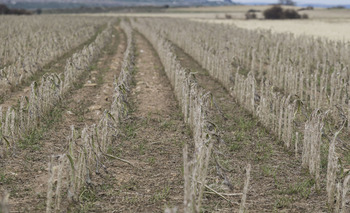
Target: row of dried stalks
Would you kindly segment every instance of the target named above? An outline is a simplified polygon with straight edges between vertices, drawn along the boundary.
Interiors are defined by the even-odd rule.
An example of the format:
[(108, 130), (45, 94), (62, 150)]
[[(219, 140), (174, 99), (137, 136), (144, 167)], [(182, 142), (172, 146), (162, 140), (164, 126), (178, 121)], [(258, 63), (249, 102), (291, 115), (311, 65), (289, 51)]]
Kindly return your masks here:
[(111, 24), (101, 33), (100, 33), (92, 43), (73, 55), (72, 57), (68, 59), (63, 73), (59, 75), (55, 74), (45, 74), (41, 79), (40, 84), (33, 82), (30, 87), (30, 93), (29, 97), (21, 97), (19, 101), (19, 106), (8, 107), (7, 109), (0, 106), (0, 156), (3, 157), (10, 154), (15, 154), (17, 142), (27, 134), (33, 131), (40, 126), (41, 121), (45, 115), (51, 111), (57, 103), (59, 103), (67, 92), (70, 91), (74, 83), (78, 81), (78, 79), (84, 71), (88, 70), (92, 61), (98, 57), (102, 48), (110, 41), (112, 34), (112, 25)]
[[(338, 42), (316, 39), (309, 37), (297, 37), (287, 34), (277, 34), (266, 31), (241, 29), (236, 27), (227, 27), (223, 25), (210, 24), (178, 19), (150, 19), (147, 22), (190, 55), (204, 68), (208, 70), (210, 75), (221, 83), (230, 91), (232, 96), (246, 109), (259, 118), (260, 122), (274, 133), (284, 143), (287, 148), (294, 147), (297, 158), (301, 149), (302, 166), (308, 169), (310, 174), (314, 177), (318, 190), (322, 181), (321, 176), (321, 146), (327, 144), (324, 126), (326, 121), (332, 125), (333, 129), (339, 129), (339, 123), (348, 130), (350, 122), (346, 122), (350, 116), (350, 75), (348, 71), (350, 50), (349, 45), (343, 42)], [(329, 152), (333, 163), (328, 162), (327, 180), (328, 206), (334, 206), (334, 199), (343, 204), (335, 209), (345, 212), (346, 208), (349, 176), (339, 175), (336, 179), (336, 173), (340, 174), (342, 169), (335, 161), (337, 154), (331, 142)], [(338, 191), (342, 191), (342, 196), (338, 195), (334, 198), (334, 194), (336, 182), (341, 183)], [(331, 137), (337, 138), (338, 133)], [(335, 138), (334, 144), (339, 143)], [(297, 143), (302, 139), (302, 144)]]
[[(164, 67), (167, 76), (171, 83), (177, 98), (181, 106), (185, 122), (191, 127), (193, 133), (194, 143), (194, 150), (193, 157), (189, 160), (187, 143), (184, 147), (184, 177), (185, 181), (184, 186), (184, 212), (201, 212), (202, 203), (204, 190), (206, 185), (206, 180), (208, 173), (208, 168), (212, 149), (215, 141), (218, 141), (219, 137), (217, 127), (210, 120), (210, 115), (213, 105), (213, 98), (210, 92), (206, 91), (198, 85), (197, 81), (193, 73), (183, 67), (177, 59), (172, 45), (165, 37), (160, 34), (158, 30), (149, 23), (139, 19), (132, 21), (132, 25), (149, 40), (157, 52)], [(248, 168), (247, 179), (241, 206), (241, 212), (245, 211), (245, 200), (248, 189), (249, 181), (249, 170)], [(166, 211), (173, 211), (169, 209)]]
[[(94, 35), (101, 26), (107, 22), (107, 18), (71, 17), (54, 17), (50, 16), (46, 17), (35, 16), (23, 18), (24, 17), (0, 17), (0, 26), (3, 30), (0, 31), (0, 86), (5, 92), (5, 88), (13, 87), (17, 86), (41, 69), (47, 64), (63, 55), (79, 45), (84, 43)], [(1, 91), (0, 95), (5, 95)]]
[[(119, 133), (119, 126), (126, 117), (128, 112), (127, 103), (127, 99), (134, 70), (134, 64), (135, 54), (133, 37), (132, 33), (132, 29), (127, 22), (122, 21), (120, 25), (127, 36), (127, 47), (125, 52), (119, 77), (115, 77), (113, 100), (110, 111), (106, 110), (101, 117), (98, 123), (84, 128), (80, 131), (75, 130), (74, 126), (71, 127), (72, 131), (68, 141), (69, 147), (66, 154), (50, 157), (51, 160), (49, 166), (50, 176), (48, 184), (46, 212), (62, 212), (62, 200), (67, 200), (70, 202), (79, 202), (80, 195), (92, 185), (93, 177), (101, 173), (101, 170), (107, 170), (104, 162), (107, 157), (118, 159), (118, 157), (112, 156), (107, 153), (108, 148), (112, 145)], [(67, 191), (67, 197), (63, 196)]]

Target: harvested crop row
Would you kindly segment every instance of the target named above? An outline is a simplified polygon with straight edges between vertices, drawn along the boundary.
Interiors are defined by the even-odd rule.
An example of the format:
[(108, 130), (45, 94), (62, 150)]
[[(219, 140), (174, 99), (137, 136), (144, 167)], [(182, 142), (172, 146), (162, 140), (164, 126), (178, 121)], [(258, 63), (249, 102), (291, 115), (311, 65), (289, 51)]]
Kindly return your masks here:
[[(264, 124), (275, 132), (279, 138), (283, 140), (287, 147), (290, 147), (291, 141), (294, 133), (292, 127), (294, 119), (294, 115), (296, 110), (296, 102), (290, 104), (290, 98), (276, 92), (267, 89), (259, 93), (259, 87), (253, 73), (248, 74), (247, 76), (240, 74), (239, 70), (233, 75), (229, 69), (231, 65), (229, 65), (228, 59), (225, 60), (216, 58), (220, 51), (218, 50), (214, 50), (211, 46), (203, 47), (204, 44), (208, 45), (210, 44), (206, 44), (206, 40), (202, 40), (203, 44), (196, 42), (192, 47), (186, 46), (186, 49), (183, 45), (188, 44), (187, 43), (174, 35), (170, 37), (170, 28), (160, 28), (163, 23), (161, 21), (149, 19), (149, 21), (155, 22), (154, 27), (167, 35), (172, 40), (197, 60), (199, 56), (201, 60), (200, 64), (205, 68), (208, 68), (210, 75), (221, 82), (228, 90), (232, 90), (232, 95), (249, 111), (254, 114), (259, 116)], [(219, 40), (214, 40), (214, 38), (209, 39), (219, 45)], [(226, 62), (227, 69), (220, 70), (224, 65)], [(269, 106), (273, 106), (271, 111)], [(213, 55), (212, 51), (217, 53)], [(213, 50), (209, 51), (208, 52), (208, 48)], [(179, 20), (175, 20), (175, 24)], [(164, 29), (169, 31), (164, 32)], [(182, 31), (181, 32), (186, 33), (186, 31)], [(196, 46), (200, 44), (200, 47)], [(229, 56), (224, 57), (228, 58)]]
[[(349, 74), (348, 69), (350, 64), (349, 57), (349, 45), (345, 42), (338, 42), (313, 38), (305, 36), (294, 37), (294, 34), (283, 34), (272, 33), (268, 31), (247, 30), (238, 28), (233, 26), (228, 27), (222, 25), (199, 23), (177, 19), (156, 20), (159, 30), (167, 34), (167, 36), (181, 47), (192, 56), (217, 79), (221, 79), (222, 83), (229, 88), (230, 81), (234, 78), (235, 72), (246, 74), (253, 71), (255, 77), (260, 80), (266, 79), (274, 86), (285, 92), (286, 95), (297, 95), (306, 105), (312, 109), (318, 108), (335, 110), (335, 105), (340, 106), (347, 115), (349, 95)], [(181, 25), (181, 29), (174, 32), (171, 31)]]
[[(220, 25), (202, 24), (191, 22), (182, 23), (182, 20), (172, 20), (157, 20), (157, 29), (167, 34), (169, 38), (191, 55), (218, 80), (225, 85), (227, 89), (231, 88), (236, 76), (242, 79), (250, 73), (260, 84), (264, 84), (268, 91), (274, 91), (273, 95), (281, 97), (280, 92), (284, 93), (285, 98), (291, 102), (295, 100), (302, 101), (303, 110), (309, 117), (314, 110), (322, 109), (324, 111), (331, 110), (327, 120), (334, 125), (337, 121), (349, 118), (349, 74), (348, 70), (349, 64), (349, 47), (347, 43), (341, 42), (335, 42), (307, 37), (295, 37), (287, 34), (273, 34), (267, 31), (250, 31), (234, 27), (227, 28)], [(170, 33), (177, 26), (183, 26), (181, 30)], [(210, 32), (219, 32), (218, 37)], [(255, 85), (256, 92), (261, 88)], [(201, 30), (206, 32), (198, 34)]]
[[(342, 129), (345, 124), (347, 104), (347, 83), (337, 89), (340, 82), (348, 82), (349, 77), (336, 78), (336, 76), (348, 76), (346, 69), (337, 69), (349, 63), (344, 56), (348, 53), (346, 44), (336, 58), (329, 56), (327, 65), (315, 64), (313, 58), (301, 57), (305, 52), (295, 50), (288, 45), (298, 42), (300, 38), (295, 39), (291, 37), (284, 43), (279, 42), (276, 48), (264, 37), (256, 40), (260, 42), (251, 48), (241, 48), (246, 44), (253, 45), (248, 42), (260, 33), (253, 31), (247, 31), (235, 28), (229, 29), (222, 29), (218, 26), (185, 23), (181, 20), (168, 20), (150, 19), (146, 21), (142, 20), (144, 24), (151, 23), (155, 30), (165, 34), (192, 56), (205, 68), (209, 70), (210, 75), (221, 82), (227, 89), (232, 91), (232, 96), (249, 111), (260, 119), (261, 123), (274, 132), (287, 148), (293, 147), (297, 157), (302, 151), (302, 166), (308, 169), (316, 181), (316, 187), (320, 189), (320, 183), (325, 184), (321, 175), (321, 161), (321, 149), (327, 149), (327, 143), (322, 141), (325, 119), (328, 111), (322, 112), (317, 108), (313, 113), (309, 112), (315, 107), (320, 107), (326, 110), (332, 110), (333, 119), (338, 116), (337, 111), (341, 111), (340, 125), (336, 125), (329, 129), (328, 138), (332, 138), (333, 131), (341, 131), (332, 129)], [(296, 67), (300, 70), (307, 70), (305, 78), (296, 75), (296, 79), (300, 80), (301, 89), (303, 98), (299, 99), (290, 95), (286, 96), (272, 89), (270, 81), (265, 79), (263, 67), (268, 66), (267, 70), (281, 70), (282, 60), (291, 57), (294, 62), (288, 66)], [(343, 169), (340, 165), (328, 163), (327, 179), (329, 202), (334, 199), (335, 183), (342, 182), (344, 177), (330, 178), (334, 174)], [(334, 48), (335, 43), (307, 39), (311, 44), (304, 44), (303, 49), (307, 47), (313, 50), (313, 56), (321, 53), (321, 47), (327, 46), (326, 52), (340, 51)], [(321, 93), (330, 99), (327, 106), (320, 106), (317, 98)], [(212, 31), (222, 32), (223, 38), (219, 39), (213, 37)], [(319, 75), (313, 75), (313, 67), (322, 67)], [(347, 194), (347, 181), (342, 185), (343, 193)], [(318, 76), (321, 80), (321, 92), (320, 94), (317, 85)], [(326, 87), (335, 88), (329, 92), (322, 93)], [(269, 58), (264, 55), (260, 55), (261, 51), (267, 50)], [(199, 29), (209, 31), (206, 33), (197, 34)], [(290, 83), (290, 77), (286, 76), (283, 82)], [(254, 72), (259, 76), (260, 85), (258, 84)], [(339, 100), (342, 104), (334, 105), (334, 100)], [(280, 35), (271, 35), (271, 37), (278, 39)], [(323, 54), (319, 60), (325, 62)], [(341, 202), (346, 203), (346, 199), (337, 203), (338, 207)], [(236, 72), (231, 71), (232, 67), (237, 68)], [(180, 30), (175, 30), (177, 26), (182, 26)], [(330, 153), (327, 159), (333, 159)], [(332, 72), (333, 68), (340, 72)], [(323, 154), (323, 160), (328, 154)], [(231, 35), (238, 35), (231, 39)], [(338, 134), (334, 134), (334, 141)], [(323, 43), (320, 47), (317, 42)], [(339, 65), (338, 60), (344, 65)], [(228, 37), (228, 31), (232, 33)], [(289, 47), (292, 51), (286, 51)], [(247, 70), (253, 70), (247, 74)], [(286, 70), (288, 74), (293, 72)], [(328, 75), (331, 80), (327, 81)], [(327, 152), (334, 154), (331, 150)], [(260, 65), (256, 66), (259, 60)], [(302, 144), (297, 142), (301, 140)], [(269, 75), (265, 76), (269, 79)]]
[[(208, 185), (224, 196), (235, 205), (239, 204), (241, 197), (240, 192), (244, 186), (242, 181), (245, 177), (246, 165), (248, 161), (251, 165), (249, 189), (246, 202), (248, 210), (251, 212), (259, 211), (259, 212), (282, 211), (295, 212), (321, 212), (327, 209), (325, 201), (327, 197), (325, 193), (321, 194), (315, 189), (314, 180), (301, 166), (301, 159), (297, 157), (291, 152), (287, 152), (280, 140), (259, 122), (258, 118), (254, 116), (242, 107), (219, 82), (211, 77), (207, 70), (203, 69), (194, 59), (174, 44), (176, 55), (182, 65), (195, 73), (199, 84), (212, 93), (215, 100), (216, 110), (214, 114), (213, 120), (220, 130), (220, 134), (223, 141), (214, 145), (214, 151), (212, 155), (213, 160), (210, 164), (208, 179)], [(209, 212), (215, 211), (220, 212), (229, 212), (236, 207), (231, 207), (230, 203), (222, 199), (214, 199), (218, 196), (207, 190), (205, 193), (204, 209)], [(289, 189), (299, 188), (295, 191), (291, 192)]]
[[(254, 90), (255, 105), (261, 100), (266, 102), (255, 107), (256, 114), (260, 114), (262, 122), (266, 122), (266, 127), (273, 126), (281, 119), (274, 119), (282, 116), (278, 109), (267, 107), (271, 105), (276, 106), (281, 102), (287, 110), (281, 114), (290, 114), (285, 116), (289, 124), (291, 119), (299, 124), (294, 127), (294, 135), (303, 131), (306, 120), (311, 119), (311, 115), (320, 109), (327, 114), (324, 120), (334, 128), (330, 130), (330, 135), (337, 131), (342, 122), (349, 120), (349, 85), (348, 62), (349, 47), (347, 43), (329, 41), (307, 37), (295, 37), (291, 35), (279, 34), (272, 34), (266, 31), (249, 31), (233, 27), (224, 29), (220, 26), (212, 25), (198, 25), (192, 22), (181, 25), (186, 27), (174, 33), (168, 33), (177, 25), (181, 24), (181, 20), (173, 20), (168, 22), (175, 24), (171, 27), (162, 20), (160, 26), (161, 32), (165, 31), (169, 38), (183, 48), (197, 60), (205, 68), (228, 89), (232, 88), (233, 81), (245, 81), (247, 75), (247, 81), (254, 80), (255, 84), (251, 86)], [(288, 148), (291, 143), (291, 134), (281, 135), (282, 131), (274, 131), (286, 144)], [(302, 116), (290, 116), (295, 107), (302, 111)], [(254, 107), (252, 101), (243, 102), (251, 112)], [(220, 33), (220, 38), (211, 36), (214, 31)], [(349, 122), (347, 122), (344, 131), (349, 132)], [(207, 33), (197, 34), (198, 30), (207, 30)], [(346, 140), (345, 136), (340, 135), (342, 140)], [(260, 97), (261, 93), (265, 97)], [(184, 37), (189, 39), (182, 39)]]
[(112, 26), (110, 22), (107, 29), (97, 36), (96, 40), (79, 52), (73, 55), (67, 62), (64, 73), (59, 75), (55, 74), (44, 75), (39, 86), (35, 81), (31, 85), (30, 97), (22, 97), (18, 107), (10, 107), (6, 109), (0, 108), (0, 134), (1, 156), (5, 156), (9, 154), (14, 154), (16, 150), (16, 142), (25, 135), (29, 133), (38, 126), (40, 125), (40, 121), (45, 114), (49, 112), (55, 104), (57, 104), (71, 88), (74, 83), (84, 71), (88, 69), (89, 65), (100, 53), (101, 48), (105, 46), (112, 36)]
[[(172, 45), (162, 35), (157, 33), (151, 26), (139, 20), (133, 20), (131, 24), (149, 40), (157, 52), (161, 60), (167, 75), (174, 89), (175, 94), (181, 106), (185, 122), (190, 126), (193, 132), (194, 144), (194, 151), (192, 160), (188, 160), (188, 149), (186, 144), (184, 148), (184, 176), (185, 180), (184, 187), (184, 212), (200, 212), (201, 208), (203, 195), (205, 186), (209, 162), (214, 141), (221, 140), (217, 132), (217, 127), (210, 120), (210, 114), (212, 109), (212, 105), (211, 101), (212, 97), (210, 93), (206, 91), (198, 85), (193, 74), (183, 67), (176, 58)], [(244, 200), (242, 203), (242, 209), (244, 209)]]
[(121, 26), (127, 36), (127, 47), (125, 52), (123, 61), (121, 71), (118, 78), (116, 79), (112, 105), (111, 106), (111, 113), (117, 123), (123, 121), (128, 113), (128, 107), (127, 105), (128, 101), (128, 97), (127, 95), (130, 91), (131, 78), (134, 71), (135, 55), (134, 38), (133, 34), (133, 30), (128, 22), (121, 22)]
[[(38, 127), (29, 135), (20, 140), (18, 144), (18, 151), (15, 155), (1, 161), (3, 168), (0, 172), (7, 178), (12, 178), (12, 181), (4, 183), (1, 187), (1, 191), (7, 191), (10, 195), (9, 206), (12, 211), (39, 212), (44, 212), (46, 208), (49, 174), (48, 165), (51, 161), (50, 157), (54, 155), (52, 165), (55, 166), (60, 154), (68, 152), (68, 138), (72, 133), (71, 127), (73, 124), (77, 134), (79, 136), (83, 128), (98, 123), (104, 111), (110, 108), (113, 91), (114, 76), (119, 74), (124, 52), (126, 45), (126, 40), (125, 36), (118, 23), (112, 26), (112, 34), (110, 42), (102, 49), (99, 57), (91, 63), (88, 70), (74, 83), (74, 87), (64, 97), (41, 121), (42, 125)], [(73, 212), (90, 208), (86, 201), (87, 196), (93, 191), (90, 184), (82, 190), (82, 194), (79, 197), (79, 203), (71, 203), (67, 202), (67, 195), (65, 190), (62, 196), (61, 209), (67, 209)], [(96, 182), (103, 181), (100, 175), (105, 175), (105, 169), (100, 169), (101, 174), (96, 176), (91, 177), (93, 186), (96, 186)], [(110, 162), (106, 162), (108, 167)], [(52, 187), (55, 187), (56, 181)]]
[(50, 16), (48, 17), (1, 17), (2, 20), (0, 28), (7, 28), (1, 31), (0, 38), (3, 41), (0, 45), (0, 68), (0, 85), (3, 89), (1, 94), (2, 96), (6, 88), (17, 86), (40, 70), (47, 64), (52, 61), (91, 38), (97, 31), (101, 29), (108, 19), (104, 18), (95, 19), (91, 18), (54, 17)]
[[(121, 70), (119, 77), (115, 79), (115, 87), (113, 95), (113, 100), (110, 111), (105, 111), (97, 123), (86, 127), (80, 132), (76, 131), (73, 125), (71, 128), (71, 134), (68, 141), (69, 147), (66, 154), (60, 155), (56, 159), (53, 155), (49, 166), (50, 176), (48, 183), (47, 199), (46, 208), (46, 212), (62, 211), (64, 201), (67, 199), (70, 203), (74, 202), (79, 202), (82, 191), (92, 183), (95, 176), (100, 174), (101, 169), (105, 170), (104, 162), (107, 157), (123, 161), (129, 164), (129, 162), (114, 156), (107, 154), (107, 150), (119, 135), (119, 126), (127, 114), (127, 97), (132, 74), (134, 70), (134, 60), (135, 56), (134, 45), (132, 30), (128, 24), (123, 21), (120, 26), (127, 35), (127, 47), (125, 52)], [(58, 184), (53, 184), (56, 180)], [(68, 197), (63, 195), (67, 193)]]

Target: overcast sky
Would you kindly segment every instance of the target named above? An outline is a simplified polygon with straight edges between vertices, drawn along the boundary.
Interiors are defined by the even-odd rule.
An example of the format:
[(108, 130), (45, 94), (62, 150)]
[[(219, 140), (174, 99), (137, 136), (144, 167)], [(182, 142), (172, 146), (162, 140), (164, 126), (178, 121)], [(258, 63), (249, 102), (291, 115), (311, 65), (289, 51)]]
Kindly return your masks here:
[[(350, 0), (296, 0), (294, 1), (298, 4), (305, 4), (309, 3), (316, 4), (333, 4), (331, 5), (340, 4), (338, 5), (345, 4), (350, 4)], [(276, 0), (237, 0), (237, 2), (246, 3), (275, 3), (278, 1)]]

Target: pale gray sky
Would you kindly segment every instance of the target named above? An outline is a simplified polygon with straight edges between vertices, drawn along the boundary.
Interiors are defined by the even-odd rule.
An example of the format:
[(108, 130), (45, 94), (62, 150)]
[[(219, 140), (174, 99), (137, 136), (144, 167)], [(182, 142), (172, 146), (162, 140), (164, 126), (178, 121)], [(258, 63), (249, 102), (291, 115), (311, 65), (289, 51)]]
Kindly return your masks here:
[[(342, 4), (350, 4), (350, 0), (296, 0), (294, 1), (298, 4), (305, 4), (309, 3), (316, 4), (329, 4), (333, 5), (337, 4), (341, 5)], [(278, 1), (276, 0), (239, 0), (236, 2), (247, 3), (275, 3)]]

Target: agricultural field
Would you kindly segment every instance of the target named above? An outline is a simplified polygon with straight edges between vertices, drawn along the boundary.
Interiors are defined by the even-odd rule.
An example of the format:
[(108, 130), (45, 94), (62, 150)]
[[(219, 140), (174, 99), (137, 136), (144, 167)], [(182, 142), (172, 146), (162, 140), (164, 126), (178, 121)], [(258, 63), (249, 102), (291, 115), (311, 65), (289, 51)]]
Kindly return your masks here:
[[(0, 127), (0, 212), (241, 212), (350, 212), (350, 70), (350, 49), (346, 24), (350, 19), (343, 11), (338, 17), (331, 11), (317, 9), (309, 11), (310, 20), (286, 21), (242, 20), (247, 7), (169, 9), (167, 14), (117, 14), (45, 15), (25, 17), (1, 16), (0, 35)], [(237, 13), (237, 18), (223, 19), (226, 13)]]
[[(140, 17), (160, 17), (181, 18), (204, 22), (220, 24), (234, 25), (241, 28), (252, 29), (259, 29), (270, 30), (278, 33), (289, 32), (298, 35), (306, 35), (328, 39), (349, 41), (350, 39), (349, 27), (350, 21), (350, 9), (334, 9), (316, 8), (313, 10), (306, 10), (300, 11), (300, 14), (307, 14), (310, 19), (294, 20), (259, 20), (263, 18), (262, 12), (270, 6), (243, 6), (202, 7), (188, 8), (169, 8), (166, 13), (135, 13), (113, 14), (89, 14), (95, 16), (117, 16)], [(258, 20), (245, 20), (245, 15), (248, 10), (255, 10)], [(301, 9), (301, 7), (282, 6), (286, 9)]]

